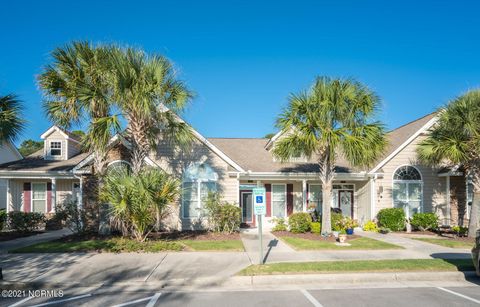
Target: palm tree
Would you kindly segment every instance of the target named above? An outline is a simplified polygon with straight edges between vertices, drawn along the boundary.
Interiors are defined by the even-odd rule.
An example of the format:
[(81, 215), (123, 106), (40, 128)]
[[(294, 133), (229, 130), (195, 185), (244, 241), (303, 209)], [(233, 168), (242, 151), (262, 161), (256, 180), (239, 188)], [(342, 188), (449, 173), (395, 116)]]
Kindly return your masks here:
[(183, 82), (176, 79), (176, 74), (169, 60), (162, 56), (156, 55), (147, 55), (142, 50), (130, 49), (116, 49), (111, 51), (115, 83), (114, 90), (115, 98), (122, 112), (128, 123), (126, 130), (128, 138), (132, 145), (132, 168), (134, 173), (138, 173), (142, 166), (144, 159), (158, 142), (159, 137), (179, 145), (185, 145), (189, 143), (192, 137), (191, 130), (187, 124), (179, 119), (176, 114), (183, 111), (192, 94)]
[(277, 119), (277, 125), (285, 135), (277, 141), (272, 153), (283, 162), (292, 157), (302, 155), (317, 162), (319, 169), (319, 178), (322, 183), (322, 233), (331, 233), (331, 222), (330, 217), (332, 190), (337, 158), (341, 155), (355, 167), (367, 166), (374, 162), (382, 153), (386, 144), (384, 126), (373, 118), (380, 103), (379, 97), (365, 86), (353, 79), (333, 79), (326, 77), (318, 77), (310, 90), (290, 96), (288, 106)]
[(112, 81), (110, 72), (109, 47), (95, 47), (86, 42), (74, 42), (63, 47), (55, 49), (52, 53), (53, 63), (46, 66), (38, 78), (39, 84), (44, 93), (45, 99), (43, 105), (49, 119), (60, 127), (68, 128), (78, 123), (89, 122), (88, 131), (83, 139), (85, 147), (93, 153), (95, 170), (100, 175), (104, 174), (106, 163), (107, 145), (112, 135), (120, 129), (120, 123), (118, 117), (113, 114), (114, 106), (112, 91)]
[(480, 145), (480, 90), (472, 90), (463, 95), (456, 98), (451, 101), (444, 107), (440, 109), (437, 122), (432, 128), (428, 137), (421, 142), (418, 151), (419, 158), (423, 161), (433, 166), (460, 166), (464, 169), (466, 174), (471, 180), (473, 187), (473, 198), (470, 217), (468, 233), (468, 237), (475, 237), (475, 233), (478, 227), (478, 216), (480, 197), (480, 152), (478, 149)]
[(0, 96), (0, 144), (7, 140), (12, 142), (16, 140), (25, 128), (26, 121), (22, 117), (23, 106), (21, 102), (16, 95), (10, 94), (4, 96)]

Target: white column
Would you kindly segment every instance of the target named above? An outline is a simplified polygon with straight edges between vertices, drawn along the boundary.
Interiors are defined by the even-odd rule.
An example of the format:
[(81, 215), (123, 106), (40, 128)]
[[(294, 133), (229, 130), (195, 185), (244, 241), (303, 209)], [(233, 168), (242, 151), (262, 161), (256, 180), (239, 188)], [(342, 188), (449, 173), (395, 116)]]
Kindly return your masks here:
[(446, 179), (446, 211), (447, 225), (450, 225), (451, 221), (451, 209), (450, 184), (450, 176), (447, 176)]
[(371, 206), (370, 211), (371, 211), (370, 215), (370, 219), (373, 220), (375, 218), (376, 202), (376, 192), (377, 194), (376, 188), (376, 184), (377, 174), (375, 174), (373, 178), (372, 180), (371, 178)]
[(10, 179), (7, 179), (7, 185), (6, 206), (6, 212), (8, 213), (10, 210)]
[(83, 207), (83, 177), (80, 177), (80, 186), (79, 197), (77, 201), (78, 201), (77, 205), (78, 209), (82, 209)]
[(51, 184), (52, 204), (51, 212), (55, 212), (56, 208), (56, 178), (51, 178)]
[(308, 180), (304, 179), (302, 181), (302, 198), (303, 212), (307, 212), (307, 196), (308, 198), (307, 191), (307, 181)]

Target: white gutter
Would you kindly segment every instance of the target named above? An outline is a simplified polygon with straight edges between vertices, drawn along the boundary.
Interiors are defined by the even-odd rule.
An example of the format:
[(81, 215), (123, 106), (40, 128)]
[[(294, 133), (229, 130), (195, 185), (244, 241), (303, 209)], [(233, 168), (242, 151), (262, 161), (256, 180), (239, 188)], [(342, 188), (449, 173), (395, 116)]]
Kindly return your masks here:
[[(242, 179), (254, 180), (269, 179), (294, 179), (298, 180), (305, 179), (319, 179), (319, 173), (295, 172), (241, 172), (237, 174), (237, 178)], [(366, 173), (337, 173), (333, 176), (335, 180), (365, 180), (370, 176)]]

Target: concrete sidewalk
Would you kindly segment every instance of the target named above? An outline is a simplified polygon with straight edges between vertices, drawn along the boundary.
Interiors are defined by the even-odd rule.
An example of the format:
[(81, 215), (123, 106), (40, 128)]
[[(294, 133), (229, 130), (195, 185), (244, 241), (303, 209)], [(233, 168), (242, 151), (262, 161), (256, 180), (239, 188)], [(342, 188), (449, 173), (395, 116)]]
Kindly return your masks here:
[(72, 234), (70, 230), (66, 228), (62, 229), (53, 231), (48, 231), (44, 233), (30, 236), (26, 237), (19, 238), (12, 240), (0, 242), (0, 254), (6, 253), (11, 250), (27, 246), (38, 243), (54, 240)]

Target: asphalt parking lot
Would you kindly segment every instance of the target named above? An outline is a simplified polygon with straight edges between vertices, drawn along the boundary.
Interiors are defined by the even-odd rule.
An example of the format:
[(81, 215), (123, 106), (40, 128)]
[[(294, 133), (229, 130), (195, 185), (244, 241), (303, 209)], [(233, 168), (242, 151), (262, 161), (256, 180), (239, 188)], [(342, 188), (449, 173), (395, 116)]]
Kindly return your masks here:
[(192, 291), (186, 292), (178, 291), (172, 292), (129, 291), (97, 292), (93, 289), (74, 293), (66, 293), (62, 297), (50, 298), (40, 297), (8, 298), (0, 300), (0, 305), (16, 307), (27, 306), (116, 306), (120, 307), (125, 306), (197, 306), (201, 307), (228, 306), (317, 306), (367, 306), (371, 307), (380, 306), (420, 306), (424, 307), (435, 306), (480, 306), (480, 287), (476, 286), (464, 287), (383, 288), (353, 289), (318, 289), (278, 290), (260, 291), (262, 290), (238, 291)]

